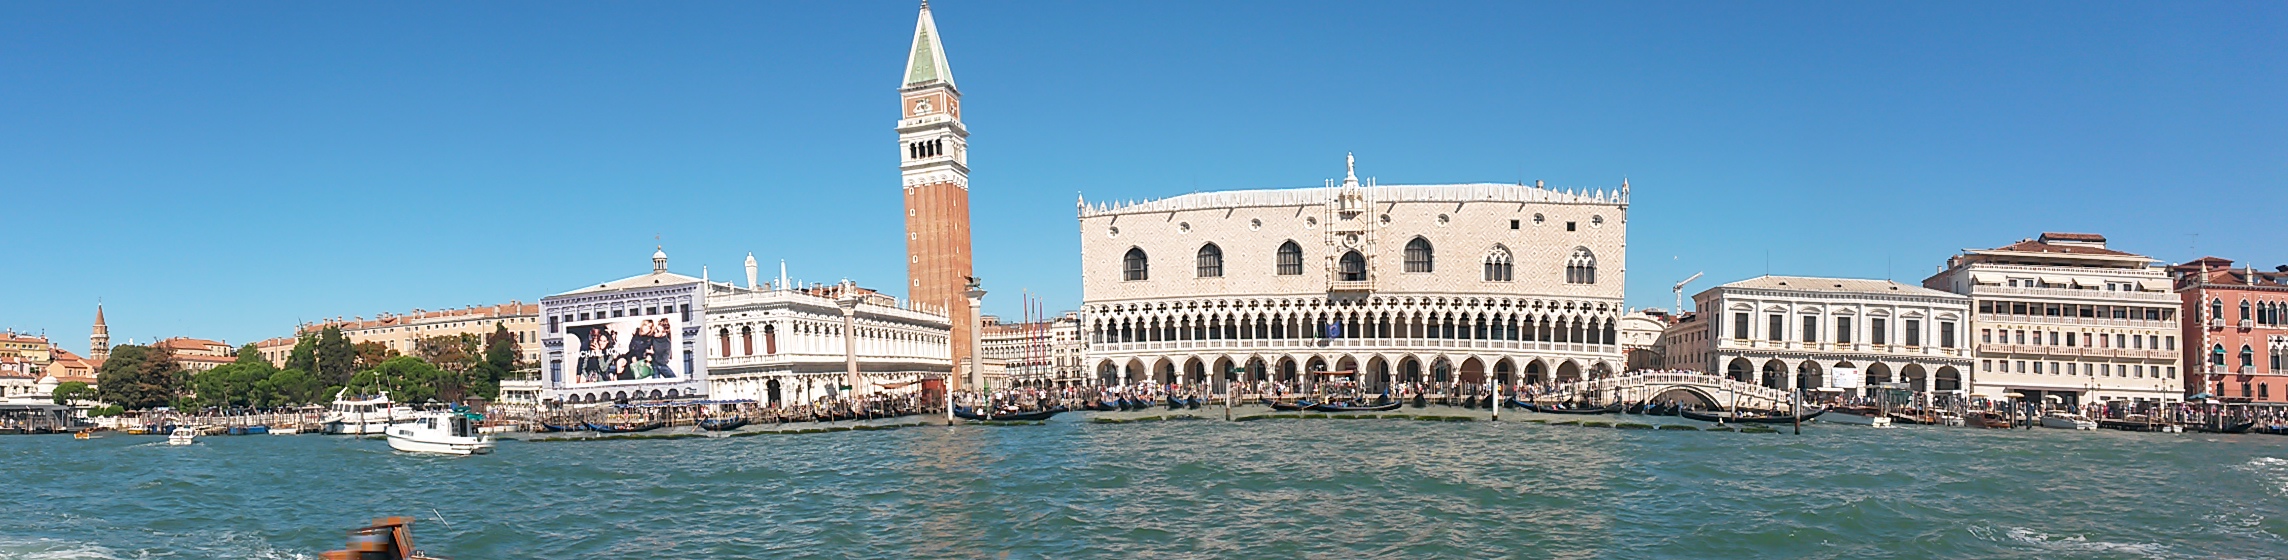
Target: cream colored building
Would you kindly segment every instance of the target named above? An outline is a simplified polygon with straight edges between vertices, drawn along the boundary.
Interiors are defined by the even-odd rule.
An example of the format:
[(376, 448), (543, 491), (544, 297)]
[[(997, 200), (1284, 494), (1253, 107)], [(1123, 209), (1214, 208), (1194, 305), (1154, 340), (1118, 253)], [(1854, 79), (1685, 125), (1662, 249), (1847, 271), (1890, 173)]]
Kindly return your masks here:
[[(418, 339), (441, 336), (456, 337), (464, 334), (484, 337), (493, 334), (497, 326), (505, 326), (516, 338), (519, 344), (520, 362), (528, 364), (538, 363), (540, 354), (540, 305), (513, 301), (509, 303), (441, 310), (414, 309), (407, 313), (385, 313), (373, 319), (357, 318), (324, 322), (303, 327), (300, 332), (317, 332), (328, 326), (339, 326), (347, 339), (353, 344), (377, 342), (400, 354), (411, 355)], [(265, 358), (282, 368), (294, 345), (294, 338), (268, 340), (257, 344)]]
[(2149, 257), (2110, 249), (2102, 235), (2074, 233), (2044, 233), (2038, 237), (1991, 249), (1970, 249), (1948, 260), (1947, 268), (1923, 281), (1925, 287), (1971, 296), (1975, 306), (1973, 327), (1979, 352), (1971, 389), (1978, 395), (1998, 400), (2014, 392), (2039, 402), (2062, 405), (2118, 400), (2156, 402), (2181, 396), (2179, 298), (2172, 290), (2172, 278)]
[(1086, 384), (1087, 377), (1083, 362), (1086, 346), (1081, 335), (1080, 318), (1078, 312), (1069, 312), (1050, 319), (1026, 323), (1002, 323), (994, 316), (983, 316), (984, 328), (981, 332), (984, 358), (987, 362), (1001, 364), (1002, 377), (1019, 386), (1036, 387), (1054, 387)]
[[(929, 387), (942, 390), (943, 379), (951, 373), (951, 324), (942, 310), (844, 283), (793, 289), (750, 282), (745, 288), (726, 282), (708, 282), (704, 332), (708, 338), (707, 397), (718, 400), (749, 399), (763, 404), (796, 405), (807, 404), (850, 387), (848, 369), (853, 355), (861, 378), (860, 394), (907, 394)], [(842, 305), (851, 302), (848, 328)], [(855, 336), (855, 346), (845, 341)]]
[(224, 341), (178, 337), (170, 337), (156, 342), (152, 346), (167, 349), (180, 366), (193, 373), (207, 371), (236, 361), (236, 348)]
[(1903, 382), (1919, 393), (1961, 395), (1971, 365), (1972, 343), (1965, 334), (1969, 321), (1969, 299), (1956, 294), (1883, 280), (1780, 276), (1764, 276), (1725, 284), (1693, 295), (1696, 313), (1665, 333), (1668, 368), (1720, 374), (1733, 379), (1782, 390), (1804, 390), (1808, 395), (1834, 391), (1834, 371), (1847, 369), (1863, 373), (1865, 384)]
[(1298, 380), (1308, 371), (1357, 371), (1370, 387), (1399, 382), (1478, 383), (1491, 376), (1505, 383), (1528, 383), (1575, 379), (1620, 370), (1625, 362), (1616, 327), (1623, 312), (1628, 186), (1610, 191), (1558, 191), (1534, 185), (1478, 184), (1379, 186), (1354, 172), (1318, 188), (1193, 193), (1154, 201), (1079, 205), (1083, 294), (1080, 325), (1089, 338), (1084, 365), (1099, 384), (1220, 380), (1233, 366), (1246, 367), (1246, 380)]

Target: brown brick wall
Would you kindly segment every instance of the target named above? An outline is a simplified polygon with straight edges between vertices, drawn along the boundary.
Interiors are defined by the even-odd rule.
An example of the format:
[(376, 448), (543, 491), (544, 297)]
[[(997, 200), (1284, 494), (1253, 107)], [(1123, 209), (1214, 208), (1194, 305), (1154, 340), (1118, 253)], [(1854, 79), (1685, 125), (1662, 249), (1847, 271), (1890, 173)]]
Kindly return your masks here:
[[(905, 197), (909, 287), (909, 299), (944, 308), (952, 322), (952, 356), (958, 372), (967, 363), (973, 335), (971, 314), (965, 297), (966, 277), (972, 274), (970, 219), (967, 190), (950, 182), (908, 188)], [(965, 380), (956, 379), (954, 386), (958, 389)]]

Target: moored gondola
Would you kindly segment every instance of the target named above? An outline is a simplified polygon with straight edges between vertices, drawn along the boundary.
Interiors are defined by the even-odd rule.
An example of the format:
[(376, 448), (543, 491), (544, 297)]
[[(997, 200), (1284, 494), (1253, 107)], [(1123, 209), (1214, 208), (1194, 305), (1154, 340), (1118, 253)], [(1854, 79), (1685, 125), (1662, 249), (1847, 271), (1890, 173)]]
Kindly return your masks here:
[(1741, 415), (1731, 412), (1708, 412), (1692, 410), (1685, 410), (1680, 413), (1684, 418), (1707, 422), (1718, 422), (1752, 424), (1787, 424), (1800, 420), (1809, 421), (1827, 412), (1826, 407), (1803, 414), (1800, 418), (1790, 414), (1785, 415), (1777, 414)]
[(1203, 398), (1199, 396), (1193, 396), (1186, 399), (1186, 408), (1195, 410), (1200, 408), (1203, 403)]
[(1611, 414), (1619, 412), (1623, 409), (1620, 404), (1616, 403), (1605, 407), (1581, 407), (1566, 405), (1527, 405), (1528, 410), (1552, 414), (1585, 415), (1594, 415)]
[(731, 431), (747, 425), (751, 422), (743, 417), (729, 417), (727, 418), (702, 418), (697, 423), (698, 427), (706, 431)]
[(1120, 410), (1117, 401), (1107, 401), (1099, 399), (1089, 403), (1086, 408), (1093, 411), (1113, 411)]
[(664, 426), (663, 422), (653, 422), (601, 425), (593, 423), (583, 423), (589, 429), (601, 433), (628, 433), (643, 432), (657, 429)]
[(1058, 414), (1069, 410), (1061, 406), (1045, 410), (1028, 412), (1008, 413), (996, 413), (988, 416), (974, 409), (963, 406), (955, 406), (953, 415), (963, 419), (985, 421), (1039, 421), (1046, 420)]
[(1301, 411), (1310, 408), (1314, 403), (1299, 400), (1292, 403), (1282, 403), (1265, 397), (1262, 402), (1276, 411)]
[(547, 433), (580, 431), (584, 431), (589, 429), (586, 423), (570, 425), (560, 425), (541, 422), (538, 426), (537, 432)]
[(1319, 412), (1374, 412), (1396, 410), (1401, 404), (1394, 402), (1380, 404), (1364, 405), (1329, 403), (1321, 403), (1308, 406), (1308, 410)]
[(1427, 397), (1423, 394), (1417, 393), (1414, 398), (1412, 405), (1412, 407), (1418, 409), (1427, 407)]

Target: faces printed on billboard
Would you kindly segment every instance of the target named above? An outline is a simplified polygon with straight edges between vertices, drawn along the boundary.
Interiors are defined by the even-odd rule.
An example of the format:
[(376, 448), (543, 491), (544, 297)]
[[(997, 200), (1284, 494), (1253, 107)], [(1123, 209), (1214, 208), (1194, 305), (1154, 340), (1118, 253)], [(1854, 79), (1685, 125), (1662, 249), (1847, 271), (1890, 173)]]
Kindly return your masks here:
[(652, 318), (629, 318), (569, 324), (562, 344), (577, 359), (571, 360), (573, 367), (565, 384), (570, 387), (627, 382), (656, 382), (682, 380), (684, 373), (676, 369), (682, 335), (669, 316)]

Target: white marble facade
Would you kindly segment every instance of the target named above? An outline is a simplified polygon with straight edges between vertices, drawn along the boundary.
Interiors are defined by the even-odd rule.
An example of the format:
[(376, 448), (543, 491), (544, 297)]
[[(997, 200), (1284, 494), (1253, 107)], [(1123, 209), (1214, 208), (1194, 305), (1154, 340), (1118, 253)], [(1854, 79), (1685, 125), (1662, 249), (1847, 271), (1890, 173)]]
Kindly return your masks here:
[(1667, 367), (1715, 374), (1776, 389), (1821, 392), (1834, 384), (1830, 376), (1837, 367), (1863, 371), (1866, 383), (1902, 382), (1921, 393), (1960, 395), (1966, 389), (1973, 346), (1968, 335), (1969, 299), (1960, 295), (1884, 280), (1778, 276), (1762, 276), (1722, 285), (1693, 295), (1696, 312), (1690, 320), (1679, 322), (1664, 336)]
[(1081, 204), (1078, 211), (1083, 263), (1082, 328), (1089, 344), (1084, 362), (1095, 383), (1220, 381), (1233, 366), (1246, 368), (1245, 380), (1296, 379), (1307, 371), (1358, 371), (1372, 387), (1394, 382), (1481, 382), (1490, 375), (1505, 383), (1545, 382), (1619, 371), (1625, 363), (1617, 332), (1623, 304), (1628, 190), (1558, 191), (1535, 185), (1479, 184), (1380, 186), (1353, 174), (1320, 188), (1195, 193), (1146, 202)]

